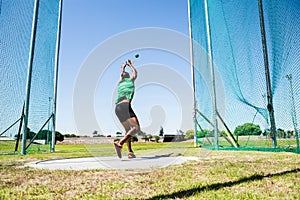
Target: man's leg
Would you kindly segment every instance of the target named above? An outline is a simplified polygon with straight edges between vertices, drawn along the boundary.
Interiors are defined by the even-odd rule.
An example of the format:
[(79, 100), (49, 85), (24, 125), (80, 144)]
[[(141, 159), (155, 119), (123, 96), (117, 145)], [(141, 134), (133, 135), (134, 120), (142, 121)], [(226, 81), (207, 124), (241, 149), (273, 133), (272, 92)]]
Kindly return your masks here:
[(128, 137), (128, 132), (130, 132), (131, 127), (130, 126), (129, 119), (125, 120), (127, 121), (122, 122), (122, 124), (125, 130), (125, 135), (119, 142), (120, 145), (122, 145), (128, 140), (129, 136)]
[[(126, 135), (120, 140), (119, 144), (122, 145), (126, 142), (127, 146), (128, 146), (128, 150), (129, 152), (133, 152), (132, 148), (131, 147), (131, 139), (132, 135), (133, 135), (137, 134), (140, 130), (140, 128), (138, 120), (136, 117), (131, 117), (133, 118), (130, 118), (124, 122), (122, 123), (126, 131)], [(129, 130), (128, 128), (129, 126)]]

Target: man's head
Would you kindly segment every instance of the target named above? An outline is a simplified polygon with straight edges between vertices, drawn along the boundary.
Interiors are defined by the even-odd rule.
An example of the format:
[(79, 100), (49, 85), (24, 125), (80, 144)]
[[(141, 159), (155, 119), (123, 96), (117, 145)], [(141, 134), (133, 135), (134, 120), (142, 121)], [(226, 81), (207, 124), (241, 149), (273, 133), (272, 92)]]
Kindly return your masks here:
[(122, 75), (122, 79), (126, 78), (130, 78), (130, 76), (128, 72), (123, 72)]

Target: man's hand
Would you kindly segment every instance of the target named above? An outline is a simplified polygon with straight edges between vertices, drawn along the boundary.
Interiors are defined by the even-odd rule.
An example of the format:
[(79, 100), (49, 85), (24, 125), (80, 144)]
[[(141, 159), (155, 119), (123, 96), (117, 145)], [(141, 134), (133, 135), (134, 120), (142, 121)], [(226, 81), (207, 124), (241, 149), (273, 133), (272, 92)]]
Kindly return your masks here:
[(137, 77), (137, 72), (134, 66), (132, 65), (131, 60), (128, 59), (126, 63), (130, 68), (132, 70), (131, 79), (132, 80), (134, 81)]
[(129, 67), (130, 66), (132, 65), (131, 60), (128, 59), (126, 63)]
[(126, 64), (124, 63), (122, 63), (121, 67), (123, 70), (126, 66)]

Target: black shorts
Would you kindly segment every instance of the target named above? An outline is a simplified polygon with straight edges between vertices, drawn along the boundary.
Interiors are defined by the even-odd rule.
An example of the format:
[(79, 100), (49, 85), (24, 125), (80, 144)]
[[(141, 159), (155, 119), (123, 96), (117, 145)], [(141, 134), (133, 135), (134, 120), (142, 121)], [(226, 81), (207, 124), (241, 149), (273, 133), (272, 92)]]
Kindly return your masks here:
[(117, 116), (121, 123), (122, 122), (123, 122), (130, 118), (135, 117), (136, 117), (136, 115), (133, 110), (130, 103), (126, 102), (122, 102), (122, 103), (117, 104), (115, 108), (115, 112)]

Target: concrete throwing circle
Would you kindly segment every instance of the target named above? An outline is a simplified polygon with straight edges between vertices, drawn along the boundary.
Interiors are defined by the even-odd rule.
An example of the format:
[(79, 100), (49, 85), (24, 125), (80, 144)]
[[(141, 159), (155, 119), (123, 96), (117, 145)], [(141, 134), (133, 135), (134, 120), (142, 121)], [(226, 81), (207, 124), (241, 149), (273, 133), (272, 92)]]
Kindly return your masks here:
[(128, 170), (145, 169), (162, 168), (166, 167), (170, 165), (180, 164), (190, 160), (198, 160), (198, 157), (188, 157), (178, 156), (174, 157), (170, 156), (138, 156), (137, 158), (131, 159), (124, 157), (120, 159), (116, 157), (95, 157), (77, 158), (61, 159), (49, 160), (33, 162), (25, 164), (25, 166), (32, 167), (40, 169), (61, 170), (87, 170), (99, 169), (122, 170)]

